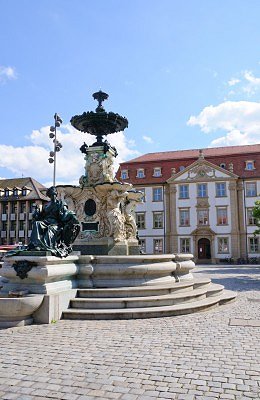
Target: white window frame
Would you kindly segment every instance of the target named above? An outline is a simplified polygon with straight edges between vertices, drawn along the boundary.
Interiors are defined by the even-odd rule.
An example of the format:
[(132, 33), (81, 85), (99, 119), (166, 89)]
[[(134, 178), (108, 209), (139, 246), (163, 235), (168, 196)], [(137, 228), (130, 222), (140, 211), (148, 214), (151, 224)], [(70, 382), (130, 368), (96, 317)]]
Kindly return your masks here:
[(247, 208), (246, 211), (247, 211), (246, 216), (247, 214), (247, 225), (256, 225), (256, 219), (257, 218), (253, 217), (253, 208)]
[[(163, 201), (163, 188), (161, 187), (156, 187), (152, 188), (152, 201), (155, 202), (159, 202)], [(159, 194), (160, 192), (160, 196)]]
[[(181, 184), (183, 185), (179, 185), (179, 199), (189, 199), (189, 185), (187, 184)], [(184, 193), (184, 195), (187, 194), (187, 196), (183, 196)]]
[[(138, 230), (142, 230), (146, 229), (146, 213), (144, 212), (136, 212), (135, 214), (136, 218), (136, 222), (137, 228)], [(138, 221), (138, 216), (139, 218), (142, 214), (143, 217), (142, 226), (139, 226), (139, 222), (141, 221)]]
[(197, 209), (197, 216), (198, 226), (208, 226), (209, 224), (209, 209), (207, 208), (199, 209)]
[(252, 171), (250, 170), (255, 170), (255, 161), (253, 160), (249, 160), (245, 161), (245, 170)]
[(228, 254), (229, 252), (229, 238), (227, 237), (219, 237), (217, 238), (218, 240), (218, 254)]
[(127, 169), (123, 169), (125, 170), (121, 170), (121, 179), (128, 179), (129, 178), (128, 171)]
[(139, 238), (139, 244), (140, 250), (144, 253), (146, 253), (146, 239), (142, 238)]
[(183, 253), (189, 253), (191, 252), (190, 245), (190, 238), (180, 238), (180, 252)]
[[(256, 197), (257, 195), (257, 186), (256, 182), (246, 182), (246, 197)], [(254, 186), (254, 190), (255, 189), (253, 192), (250, 188), (249, 190), (249, 185)]]
[[(228, 225), (228, 213), (227, 206), (218, 206), (217, 208), (216, 206), (216, 211), (217, 225), (222, 225), (220, 226), (227, 225)], [(222, 215), (221, 216), (222, 210), (226, 212)]]
[(227, 195), (227, 191), (226, 182), (216, 182), (215, 185), (216, 193), (216, 197), (226, 197)]
[(160, 167), (154, 167), (153, 172), (153, 177), (161, 177), (162, 175), (162, 171), (161, 173), (162, 168)]
[[(185, 227), (190, 226), (190, 209), (188, 208), (179, 208), (179, 226), (181, 227)], [(187, 213), (187, 215), (182, 215), (182, 213)]]
[(259, 238), (257, 237), (249, 237), (248, 240), (248, 245), (249, 253), (259, 253)]
[(137, 172), (136, 177), (139, 178), (145, 178), (145, 172), (144, 168), (141, 168), (137, 169)]
[[(197, 197), (200, 198), (204, 198), (208, 197), (208, 187), (207, 183), (198, 183), (197, 186)], [(201, 190), (202, 187), (205, 187), (205, 189)]]
[(155, 238), (154, 240), (153, 238), (153, 250), (154, 254), (162, 254), (163, 252), (163, 239), (159, 238)]
[(164, 225), (164, 218), (163, 211), (154, 211), (153, 214), (153, 229), (163, 229)]

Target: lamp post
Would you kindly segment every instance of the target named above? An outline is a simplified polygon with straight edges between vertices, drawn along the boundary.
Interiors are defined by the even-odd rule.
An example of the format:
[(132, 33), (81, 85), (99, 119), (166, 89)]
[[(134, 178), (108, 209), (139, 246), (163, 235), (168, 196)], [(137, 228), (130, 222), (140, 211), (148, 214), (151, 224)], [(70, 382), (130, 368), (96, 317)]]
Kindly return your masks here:
[(54, 115), (54, 126), (50, 126), (50, 130), (49, 137), (54, 140), (53, 141), (54, 144), (53, 151), (50, 151), (49, 156), (49, 163), (53, 163), (54, 164), (53, 175), (53, 186), (57, 185), (56, 184), (56, 153), (59, 152), (62, 147), (62, 145), (57, 139), (57, 129), (62, 123), (63, 122), (59, 115), (56, 112)]

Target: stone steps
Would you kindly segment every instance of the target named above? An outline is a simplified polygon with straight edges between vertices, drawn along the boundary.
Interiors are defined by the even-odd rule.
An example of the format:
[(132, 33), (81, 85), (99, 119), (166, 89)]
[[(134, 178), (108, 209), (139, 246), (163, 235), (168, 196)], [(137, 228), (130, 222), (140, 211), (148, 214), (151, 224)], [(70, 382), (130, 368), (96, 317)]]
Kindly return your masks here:
[(63, 319), (117, 319), (148, 318), (181, 315), (206, 310), (235, 299), (236, 293), (229, 291), (225, 291), (223, 286), (218, 284), (213, 284), (207, 279), (201, 279), (200, 281), (182, 282), (167, 286), (146, 286), (142, 287), (89, 289), (78, 289), (77, 297), (70, 302), (70, 308), (63, 312)]
[(235, 297), (222, 299), (221, 295), (202, 299), (197, 301), (168, 306), (152, 307), (139, 308), (117, 309), (101, 309), (103, 310), (97, 309), (90, 310), (82, 309), (69, 309), (63, 313), (63, 318), (66, 319), (96, 320), (117, 319), (150, 318), (161, 317), (183, 315), (196, 312), (208, 310), (219, 305), (222, 301), (229, 301), (234, 299)]

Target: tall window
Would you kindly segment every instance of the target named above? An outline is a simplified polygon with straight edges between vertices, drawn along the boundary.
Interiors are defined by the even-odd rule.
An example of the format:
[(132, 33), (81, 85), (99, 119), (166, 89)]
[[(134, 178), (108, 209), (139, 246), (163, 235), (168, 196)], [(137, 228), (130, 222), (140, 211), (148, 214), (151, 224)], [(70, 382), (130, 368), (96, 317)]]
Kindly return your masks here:
[(137, 169), (137, 178), (144, 178), (145, 176), (144, 169)]
[(155, 169), (154, 167), (153, 176), (156, 177), (160, 177), (162, 175), (161, 171), (161, 167), (156, 167)]
[(189, 185), (185, 184), (186, 185), (179, 185), (179, 198), (181, 199), (185, 199), (189, 198)]
[(138, 188), (138, 192), (139, 191), (143, 193), (142, 200), (142, 202), (145, 202), (146, 201), (145, 194), (145, 188)]
[(16, 221), (11, 221), (10, 228), (11, 231), (15, 231), (16, 229)]
[(209, 223), (209, 214), (208, 209), (200, 209), (197, 211), (198, 215), (198, 225), (208, 225)]
[(122, 180), (127, 179), (128, 179), (129, 175), (128, 177), (128, 170), (122, 170), (121, 173), (121, 179), (124, 179)]
[(226, 225), (228, 224), (227, 215), (227, 207), (217, 207), (217, 225)]
[(181, 238), (180, 241), (180, 252), (183, 253), (190, 253), (190, 239), (188, 238)]
[(19, 221), (19, 230), (24, 230), (25, 228), (25, 221), (21, 220), (23, 221)]
[(141, 213), (137, 212), (136, 215), (136, 224), (138, 229), (145, 229), (145, 213)]
[(17, 212), (17, 202), (15, 201), (13, 202), (11, 202), (11, 213), (15, 213), (14, 214)]
[(207, 184), (203, 183), (202, 184), (198, 184), (197, 187), (197, 196), (200, 197), (207, 197)]
[(24, 213), (26, 210), (26, 202), (25, 201), (21, 201), (20, 204), (20, 213)]
[(257, 196), (257, 193), (256, 182), (247, 182), (246, 185), (246, 196), (249, 197), (253, 197)]
[(7, 230), (7, 221), (3, 221), (2, 224), (2, 230), (5, 231)]
[(256, 218), (254, 218), (253, 213), (253, 208), (247, 208), (247, 224), (250, 225), (256, 225)]
[(155, 229), (159, 229), (163, 228), (163, 212), (153, 212), (153, 228)]
[(189, 226), (190, 224), (190, 210), (188, 208), (184, 209), (184, 208), (179, 210), (180, 216), (179, 214), (180, 222), (180, 226)]
[(27, 194), (28, 189), (24, 187), (23, 189), (22, 187), (22, 196), (26, 196)]
[(162, 187), (157, 187), (159, 188), (153, 188), (153, 201), (156, 202), (162, 201), (163, 197), (162, 192), (163, 194), (162, 189)]
[(139, 239), (139, 244), (141, 252), (144, 253), (146, 252), (146, 239)]
[(153, 243), (154, 254), (159, 254), (163, 253), (163, 240), (161, 239), (155, 239), (154, 238)]
[(3, 214), (7, 214), (8, 212), (8, 203), (7, 202), (3, 202), (2, 205), (2, 210)]
[(249, 240), (249, 252), (252, 253), (258, 253), (259, 251), (259, 238), (257, 237), (250, 237)]
[(7, 197), (9, 196), (9, 189), (6, 188), (4, 191), (4, 196)]
[(226, 192), (226, 183), (224, 182), (218, 182), (220, 183), (216, 183), (216, 197), (225, 197), (227, 195)]
[(218, 238), (218, 253), (229, 253), (229, 242), (227, 237), (222, 237)]

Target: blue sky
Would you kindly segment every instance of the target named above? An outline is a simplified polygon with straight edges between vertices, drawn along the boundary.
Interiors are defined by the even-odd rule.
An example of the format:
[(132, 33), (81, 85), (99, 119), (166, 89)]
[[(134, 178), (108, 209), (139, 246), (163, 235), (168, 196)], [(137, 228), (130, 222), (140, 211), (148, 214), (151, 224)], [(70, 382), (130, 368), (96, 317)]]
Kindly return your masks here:
[(50, 0), (0, 0), (0, 177), (32, 176), (44, 183), (51, 181), (51, 167), (48, 163), (48, 153), (51, 147), (47, 126), (53, 123), (53, 115), (56, 111), (63, 117), (64, 125), (59, 134), (64, 147), (58, 158), (58, 179), (62, 182), (75, 182), (84, 170), (84, 162), (78, 149), (85, 136), (77, 133), (68, 126), (71, 116), (97, 107), (90, 95), (101, 88), (111, 96), (105, 104), (106, 110), (117, 112), (129, 119), (129, 127), (124, 133), (108, 139), (119, 148), (119, 161), (133, 158), (139, 153), (217, 146), (260, 143), (260, 30), (259, 26), (260, 4), (259, 0), (221, 0), (217, 1), (203, 0), (130, 0)]

